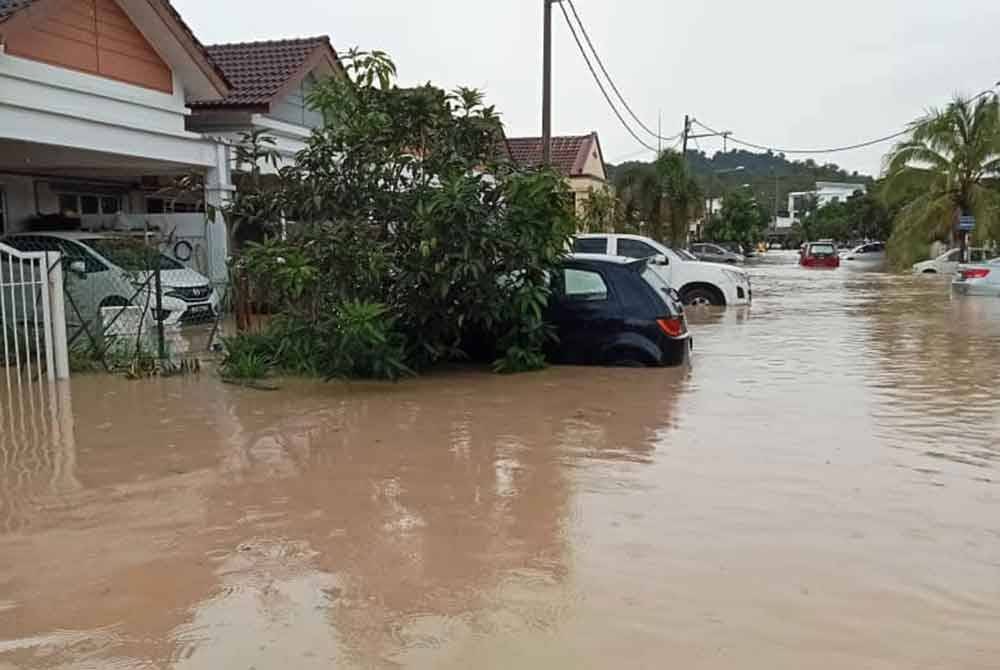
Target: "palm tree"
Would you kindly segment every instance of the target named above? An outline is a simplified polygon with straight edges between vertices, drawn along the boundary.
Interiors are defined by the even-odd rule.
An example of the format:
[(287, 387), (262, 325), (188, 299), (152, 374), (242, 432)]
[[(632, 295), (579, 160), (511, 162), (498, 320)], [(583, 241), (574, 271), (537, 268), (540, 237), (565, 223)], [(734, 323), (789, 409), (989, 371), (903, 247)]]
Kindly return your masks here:
[(660, 205), (662, 209), (661, 224), (666, 224), (668, 230), (659, 232), (658, 239), (668, 237), (672, 246), (681, 246), (686, 243), (690, 229), (690, 223), (704, 210), (704, 199), (702, 190), (694, 178), (684, 156), (677, 152), (669, 150), (661, 153), (655, 164), (661, 197)]
[(631, 165), (618, 176), (616, 186), (623, 212), (623, 223), (630, 232), (640, 232), (659, 241), (665, 241), (676, 246), (683, 245), (686, 241), (691, 221), (702, 211), (704, 206), (702, 192), (683, 157), (676, 151), (669, 150), (662, 153), (653, 164), (641, 164)]
[(977, 220), (976, 240), (980, 242), (1000, 238), (1000, 102), (994, 93), (969, 101), (957, 98), (943, 110), (933, 110), (913, 123), (910, 138), (898, 144), (886, 158), (886, 178), (882, 193), (890, 206), (901, 206), (894, 223), (890, 252), (899, 265), (909, 264), (919, 248), (934, 240), (954, 239), (958, 215), (974, 215)]

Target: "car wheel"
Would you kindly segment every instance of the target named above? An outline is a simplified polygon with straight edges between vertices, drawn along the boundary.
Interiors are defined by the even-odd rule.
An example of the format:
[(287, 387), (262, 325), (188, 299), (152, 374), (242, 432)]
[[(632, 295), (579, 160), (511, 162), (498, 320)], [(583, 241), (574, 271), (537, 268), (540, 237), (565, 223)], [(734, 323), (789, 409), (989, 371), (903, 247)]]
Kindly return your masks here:
[(933, 269), (925, 269), (923, 272), (923, 274), (937, 274), (937, 271)]
[(692, 287), (684, 290), (681, 294), (682, 301), (685, 306), (695, 307), (704, 306), (720, 306), (724, 304), (717, 293), (707, 288), (701, 287)]

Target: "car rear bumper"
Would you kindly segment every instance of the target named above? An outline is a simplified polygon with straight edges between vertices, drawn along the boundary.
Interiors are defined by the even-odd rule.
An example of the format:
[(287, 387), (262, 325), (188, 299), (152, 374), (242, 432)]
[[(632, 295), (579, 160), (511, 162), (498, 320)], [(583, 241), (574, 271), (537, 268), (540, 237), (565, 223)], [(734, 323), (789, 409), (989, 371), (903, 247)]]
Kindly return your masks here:
[(681, 338), (661, 338), (660, 344), (661, 354), (659, 364), (664, 367), (673, 367), (687, 364), (690, 360), (691, 353), (693, 349), (693, 339), (689, 333)]
[(952, 290), (956, 295), (978, 297), (1000, 297), (1000, 288), (995, 284), (987, 282), (972, 280), (974, 281), (954, 281), (952, 284)]

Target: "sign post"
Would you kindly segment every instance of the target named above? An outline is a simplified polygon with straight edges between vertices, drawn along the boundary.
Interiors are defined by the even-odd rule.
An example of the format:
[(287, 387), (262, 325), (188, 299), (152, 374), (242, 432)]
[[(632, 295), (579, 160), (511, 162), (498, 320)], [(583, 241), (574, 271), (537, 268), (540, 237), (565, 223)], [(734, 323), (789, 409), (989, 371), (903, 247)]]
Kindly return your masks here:
[(970, 261), (969, 254), (969, 234), (976, 229), (976, 220), (975, 216), (962, 214), (959, 219), (958, 229), (961, 235), (960, 258), (960, 263), (967, 263)]

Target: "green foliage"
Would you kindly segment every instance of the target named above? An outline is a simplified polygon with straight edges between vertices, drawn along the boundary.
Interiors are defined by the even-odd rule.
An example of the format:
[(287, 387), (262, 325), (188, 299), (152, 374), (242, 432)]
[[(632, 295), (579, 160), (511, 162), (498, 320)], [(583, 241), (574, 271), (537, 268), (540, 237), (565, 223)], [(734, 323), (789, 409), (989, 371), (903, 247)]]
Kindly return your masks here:
[(955, 239), (957, 218), (961, 214), (971, 214), (977, 217), (976, 244), (1000, 239), (1000, 101), (994, 93), (972, 102), (957, 98), (943, 110), (933, 110), (913, 123), (911, 136), (896, 146), (887, 158), (887, 175), (881, 191), (886, 203), (896, 208), (893, 231), (889, 247), (890, 259), (896, 268), (906, 268), (918, 259), (916, 255), (931, 241)]
[[(472, 88), (447, 93), (430, 85), (406, 89), (394, 86), (395, 68), (384, 54), (352, 52), (346, 59), (350, 79), (331, 79), (315, 88), (309, 99), (326, 120), (291, 166), (282, 169), (277, 185), (266, 192), (263, 213), (279, 210), (292, 220), (287, 239), (248, 244), (234, 269), (241, 284), (251, 285), (255, 300), (281, 316), (267, 329), (277, 348), (271, 357), (277, 366), (300, 370), (313, 359), (315, 372), (327, 376), (370, 376), (392, 378), (462, 355), (462, 339), (470, 330), (486, 334), (505, 352), (519, 348), (539, 358), (548, 333), (542, 313), (548, 298), (547, 278), (565, 252), (577, 223), (564, 179), (553, 171), (518, 172), (502, 153), (503, 131), (495, 110)], [(524, 368), (529, 355), (510, 368)]]
[(237, 336), (222, 338), (225, 355), (220, 368), (220, 373), (224, 378), (240, 380), (262, 379), (269, 373), (273, 365), (273, 353), (272, 342), (269, 337), (262, 335), (241, 334)]
[(830, 203), (821, 208), (817, 207), (815, 201), (807, 203), (800, 218), (804, 240), (829, 239), (844, 241), (867, 239), (887, 240), (891, 234), (892, 223), (889, 210), (881, 199), (874, 195), (858, 191), (845, 201)]
[(394, 380), (414, 373), (405, 363), (405, 340), (394, 328), (394, 320), (384, 305), (360, 302), (348, 302), (339, 306), (332, 318), (320, 325), (320, 331), (327, 335), (320, 353), (322, 370), (328, 378), (334, 377), (387, 379)]
[(632, 163), (627, 168), (615, 172), (615, 186), (621, 200), (621, 212), (616, 231), (639, 233), (675, 246), (683, 246), (686, 242), (691, 223), (704, 209), (703, 191), (681, 155), (675, 151), (667, 150), (652, 164)]
[(748, 190), (738, 189), (724, 195), (720, 212), (714, 216), (705, 227), (704, 235), (707, 240), (718, 242), (738, 242), (746, 246), (752, 245), (759, 241), (768, 224), (768, 216)]
[(623, 223), (623, 210), (621, 202), (612, 189), (605, 188), (597, 189), (592, 188), (583, 202), (578, 232), (587, 233), (613, 232), (619, 229)]
[[(779, 210), (783, 210), (789, 193), (808, 191), (814, 189), (816, 181), (829, 181), (871, 183), (872, 177), (855, 172), (850, 173), (833, 164), (819, 164), (812, 160), (792, 161), (781, 154), (752, 152), (745, 150), (731, 150), (710, 155), (690, 148), (687, 155), (687, 161), (691, 172), (707, 196), (714, 197), (747, 185), (753, 196), (767, 213), (769, 219), (773, 217), (776, 195)], [(608, 165), (609, 179), (618, 186), (630, 176), (634, 176), (652, 168), (650, 163), (636, 162), (627, 162), (616, 166)]]

